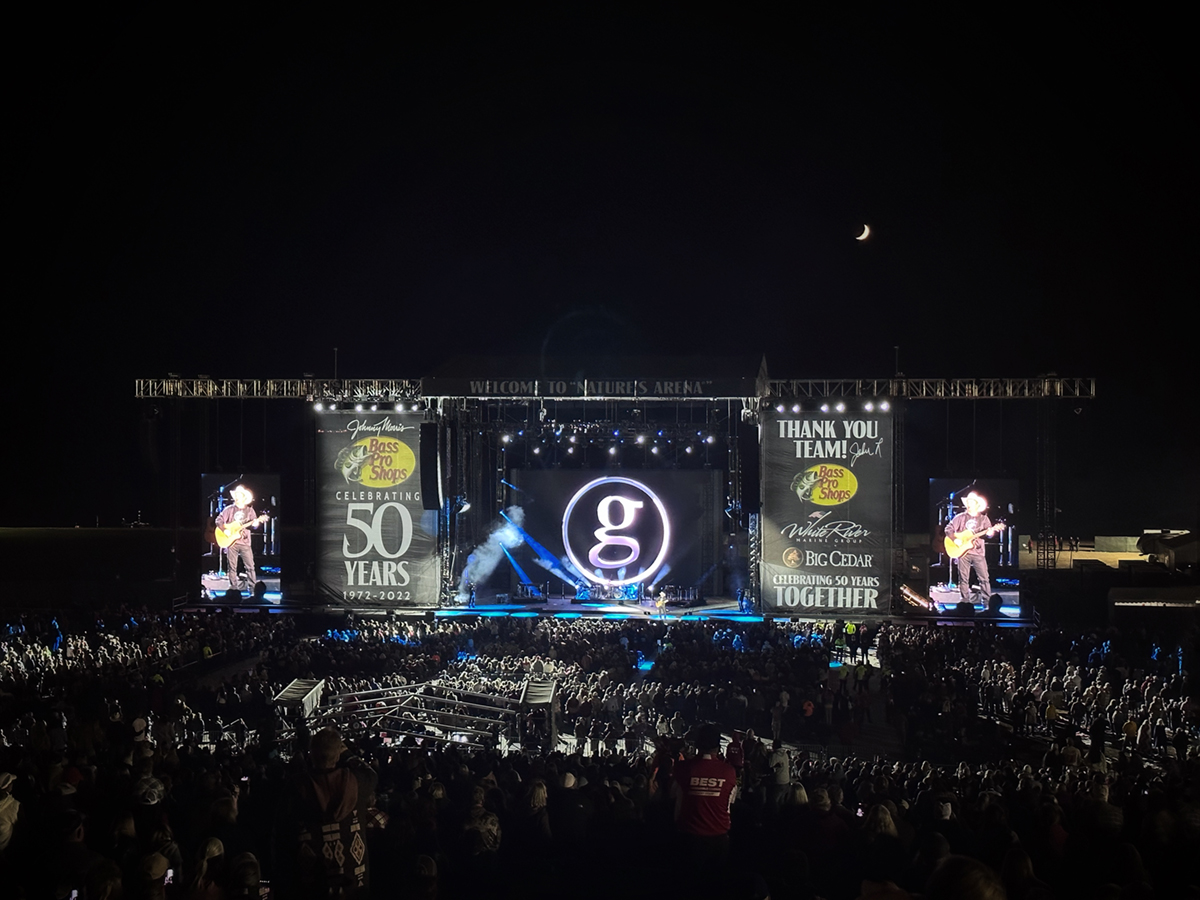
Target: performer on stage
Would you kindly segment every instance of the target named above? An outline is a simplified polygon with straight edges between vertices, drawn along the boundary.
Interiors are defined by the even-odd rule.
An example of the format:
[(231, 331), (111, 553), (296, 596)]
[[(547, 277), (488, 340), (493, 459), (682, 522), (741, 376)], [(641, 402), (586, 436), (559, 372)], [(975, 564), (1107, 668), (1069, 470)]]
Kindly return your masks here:
[(986, 498), (972, 490), (964, 499), (966, 511), (955, 516), (945, 527), (946, 537), (953, 541), (972, 535), (968, 549), (958, 557), (958, 585), (962, 601), (970, 601), (970, 572), (974, 570), (980, 586), (981, 598), (986, 606), (991, 596), (991, 588), (983, 538), (991, 535), (1003, 528), (1003, 524), (993, 525), (985, 512), (988, 504)]
[[(234, 504), (225, 507), (214, 521), (220, 535), (232, 539), (225, 549), (230, 587), (252, 595), (257, 582), (250, 530), (268, 517), (257, 515), (252, 505), (253, 495), (244, 485), (238, 484), (230, 491)], [(238, 560), (241, 560), (245, 573), (244, 579), (238, 577)]]

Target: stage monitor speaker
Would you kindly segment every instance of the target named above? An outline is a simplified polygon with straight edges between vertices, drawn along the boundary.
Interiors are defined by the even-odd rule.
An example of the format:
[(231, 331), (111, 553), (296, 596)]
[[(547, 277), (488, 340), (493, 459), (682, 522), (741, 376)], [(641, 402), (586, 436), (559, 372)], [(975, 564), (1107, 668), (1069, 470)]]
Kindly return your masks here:
[(438, 423), (427, 422), (420, 425), (419, 443), (422, 502), (424, 510), (435, 510), (441, 508), (440, 456), (438, 450)]

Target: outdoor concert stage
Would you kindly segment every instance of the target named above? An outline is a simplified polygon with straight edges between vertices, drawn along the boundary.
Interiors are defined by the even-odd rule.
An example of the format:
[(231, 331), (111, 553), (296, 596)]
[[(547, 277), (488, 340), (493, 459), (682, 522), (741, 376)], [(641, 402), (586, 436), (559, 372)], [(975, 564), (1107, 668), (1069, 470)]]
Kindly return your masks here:
[[(467, 596), (477, 594), (477, 613), (653, 616), (653, 608), (632, 598), (682, 591), (711, 598), (746, 590), (759, 614), (791, 619), (882, 620), (897, 613), (896, 580), (923, 571), (916, 585), (928, 587), (933, 557), (910, 553), (915, 515), (905, 510), (905, 432), (921, 438), (933, 427), (955, 436), (951, 415), (905, 421), (911, 401), (968, 402), (1092, 397), (1095, 383), (1085, 379), (771, 379), (762, 357), (621, 358), (573, 354), (563, 358), (457, 358), (419, 379), (291, 379), (260, 381), (167, 378), (138, 381), (137, 394), (171, 416), (170, 472), (200, 471), (199, 529), (204, 536), (194, 569), (186, 559), (190, 538), (182, 483), (176, 484), (170, 567), (175, 605), (254, 607), (252, 602), (227, 602), (219, 554), (209, 536), (239, 490), (254, 502), (242, 512), (250, 538), (239, 561), (279, 577), (265, 607), (428, 616), (465, 614)], [(1019, 483), (1011, 478), (990, 485), (980, 476), (927, 481), (944, 519), (957, 510), (963, 490), (990, 491), (994, 512), (1009, 532), (988, 536), (1001, 565), (1015, 565)], [(246, 456), (241, 411), (247, 400), (262, 401), (263, 435), (299, 424), (304, 438), (282, 459)], [(671, 617), (738, 615), (736, 602), (709, 600), (705, 606), (669, 607)], [(217, 434), (218, 408), (228, 400), (239, 405), (238, 429)], [(528, 602), (528, 595), (548, 591), (609, 602)], [(276, 400), (293, 401), (306, 422), (267, 415)], [(1003, 434), (1021, 436), (1038, 428), (1030, 415), (1019, 414)], [(1018, 605), (1009, 591), (986, 617), (1012, 617)], [(235, 451), (241, 464), (231, 472), (206, 465)], [(1039, 545), (1038, 568), (1053, 564)], [(483, 604), (498, 594), (517, 602)], [(940, 469), (962, 469), (947, 456)]]

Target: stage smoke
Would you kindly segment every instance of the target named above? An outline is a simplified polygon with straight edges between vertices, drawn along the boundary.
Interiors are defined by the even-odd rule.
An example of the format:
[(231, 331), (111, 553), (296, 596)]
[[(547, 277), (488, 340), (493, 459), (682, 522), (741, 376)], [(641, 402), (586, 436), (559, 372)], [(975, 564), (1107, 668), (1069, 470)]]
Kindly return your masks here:
[(664, 564), (657, 574), (657, 576), (654, 581), (650, 586), (650, 591), (656, 591), (659, 587), (666, 579), (671, 570), (670, 564)]
[(568, 585), (574, 586), (577, 577), (573, 577), (566, 572), (553, 560), (548, 560), (539, 556), (534, 559), (534, 563), (561, 580)]
[(520, 531), (524, 518), (524, 511), (518, 506), (511, 506), (502, 513), (502, 518), (494, 522), (486, 540), (474, 549), (469, 556), (459, 582), (456, 600), (464, 603), (469, 597), (471, 585), (480, 583), (489, 577), (505, 557), (506, 550), (519, 546), (522, 542)]

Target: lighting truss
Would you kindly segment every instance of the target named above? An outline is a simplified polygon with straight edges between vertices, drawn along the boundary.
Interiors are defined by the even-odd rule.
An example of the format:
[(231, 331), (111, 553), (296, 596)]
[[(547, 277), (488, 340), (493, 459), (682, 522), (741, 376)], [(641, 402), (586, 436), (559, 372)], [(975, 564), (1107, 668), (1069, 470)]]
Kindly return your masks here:
[(214, 400), (225, 399), (282, 399), (312, 402), (400, 402), (421, 400), (420, 381), (412, 379), (329, 379), (311, 378), (289, 379), (226, 379), (169, 377), (156, 379), (136, 379), (135, 384), (135, 398), (142, 399), (177, 398)]
[(906, 378), (876, 379), (804, 379), (772, 380), (768, 381), (769, 395), (782, 398), (817, 399), (841, 397), (916, 399), (1037, 399), (1051, 397), (1094, 400), (1096, 391), (1095, 378), (1069, 378), (1048, 375), (1029, 378), (980, 378), (970, 379)]

